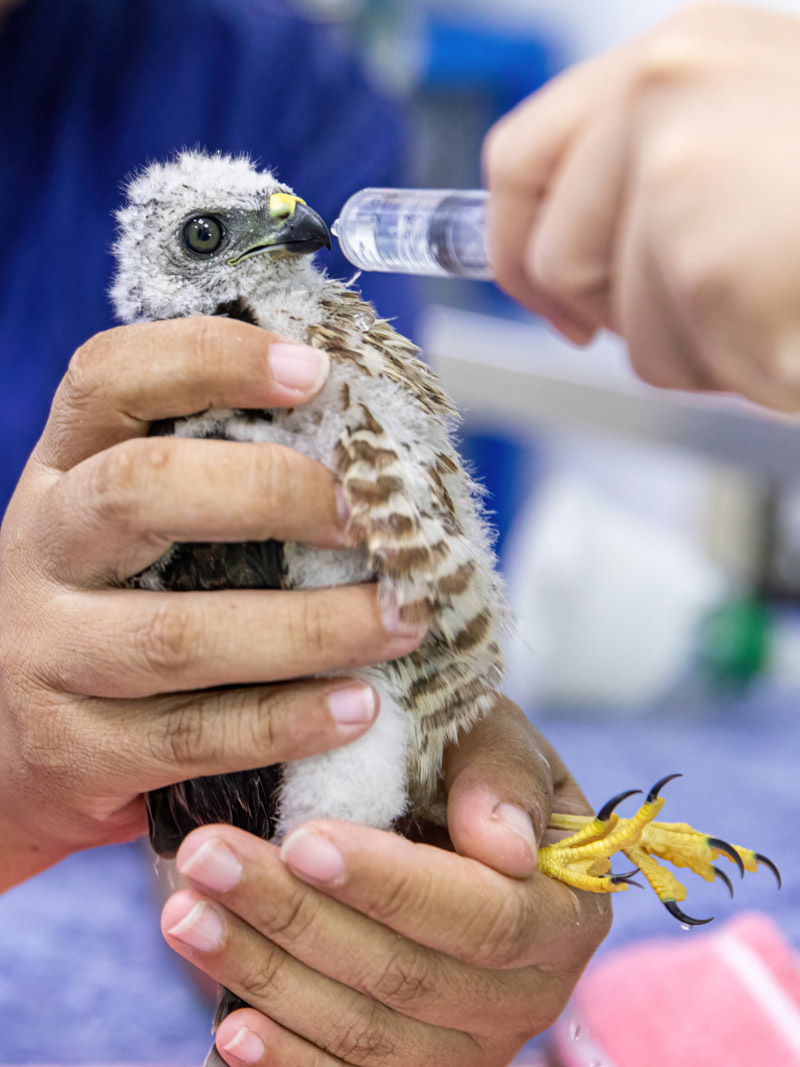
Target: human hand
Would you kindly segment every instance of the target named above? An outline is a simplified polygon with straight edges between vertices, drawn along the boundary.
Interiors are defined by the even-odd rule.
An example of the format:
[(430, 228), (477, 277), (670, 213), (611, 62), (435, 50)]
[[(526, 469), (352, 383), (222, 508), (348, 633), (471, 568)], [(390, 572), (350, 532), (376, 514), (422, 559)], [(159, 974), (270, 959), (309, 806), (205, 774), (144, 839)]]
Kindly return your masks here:
[(549, 1026), (561, 1012), (583, 968), (607, 932), (610, 921), (609, 898), (575, 891), (536, 872), (536, 842), (541, 840), (552, 808), (586, 814), (590, 808), (555, 751), (508, 701), (448, 751), (445, 762), (449, 828), (457, 854), (362, 826), (330, 821), (313, 822), (291, 833), (281, 849), (227, 825), (193, 830), (178, 850), (177, 867), (192, 887), (174, 894), (163, 907), (162, 928), (170, 946), (253, 1006), (230, 1014), (218, 1028), (215, 1046), (228, 1064), (293, 1065), (361, 1064), (501, 1067), (532, 1036)]
[(800, 411), (800, 140), (795, 136), (800, 99), (800, 19), (728, 4), (705, 4), (685, 9), (642, 38), (570, 70), (518, 106), (491, 131), (486, 146), (492, 260), (499, 283), (526, 306), (542, 314), (575, 343), (586, 343), (600, 326), (610, 327), (626, 340), (634, 370), (648, 383), (676, 388), (732, 391), (779, 411)]
[(138, 836), (147, 830), (142, 793), (190, 777), (247, 769), (316, 754), (352, 740), (370, 727), (378, 701), (369, 685), (339, 677), (279, 685), (263, 684), (400, 656), (415, 648), (423, 636), (393, 635), (384, 627), (374, 585), (307, 592), (257, 591), (162, 593), (121, 588), (123, 581), (152, 563), (175, 541), (295, 540), (334, 547), (346, 544), (334, 476), (321, 465), (278, 445), (147, 437), (150, 421), (210, 408), (294, 406), (314, 396), (325, 381), (328, 360), (318, 351), (283, 343), (264, 330), (220, 316), (129, 326), (98, 335), (76, 353), (55, 398), (47, 426), (21, 478), (0, 534), (0, 890), (55, 862), (73, 850)]

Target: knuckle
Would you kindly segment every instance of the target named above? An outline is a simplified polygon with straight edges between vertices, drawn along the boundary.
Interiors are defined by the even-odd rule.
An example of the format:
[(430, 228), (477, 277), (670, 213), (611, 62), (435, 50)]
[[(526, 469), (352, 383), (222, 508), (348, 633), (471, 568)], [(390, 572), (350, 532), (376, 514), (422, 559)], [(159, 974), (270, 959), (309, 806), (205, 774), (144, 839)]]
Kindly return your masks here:
[(210, 370), (219, 366), (222, 351), (221, 338), (221, 332), (225, 329), (224, 320), (210, 316), (195, 316), (186, 320), (187, 341), (192, 351), (192, 367)]
[(685, 230), (691, 206), (686, 194), (686, 189), (695, 189), (707, 168), (709, 145), (693, 126), (684, 122), (665, 120), (651, 129), (648, 135), (647, 150), (642, 155), (639, 173), (639, 179), (646, 198), (656, 203), (662, 213), (667, 209), (671, 214), (664, 217), (664, 223), (674, 229), (679, 237), (682, 231), (678, 224), (682, 223)]
[(704, 40), (696, 31), (693, 18), (680, 17), (668, 21), (654, 33), (640, 51), (632, 76), (634, 90), (640, 94), (675, 84), (682, 83), (696, 75), (707, 61), (707, 51)]
[(281, 950), (273, 946), (266, 949), (262, 946), (256, 963), (242, 966), (241, 973), (236, 976), (236, 990), (248, 1004), (256, 1007), (270, 1003), (281, 996), (281, 990), (287, 957)]
[(368, 988), (364, 985), (361, 991), (394, 1008), (404, 1009), (422, 1003), (429, 1006), (437, 993), (436, 970), (435, 959), (430, 955), (401, 942), (398, 946), (393, 957), (386, 962)]
[(558, 237), (552, 231), (541, 235), (530, 250), (529, 258), (529, 275), (531, 280), (546, 293), (570, 302), (584, 297), (591, 288), (581, 276), (579, 265), (571, 262), (564, 249), (560, 247)]
[(695, 249), (687, 252), (677, 251), (674, 265), (675, 289), (690, 318), (701, 323), (713, 312), (727, 302), (731, 290), (729, 269), (715, 255), (710, 255), (708, 250)]
[(98, 370), (106, 358), (110, 347), (110, 337), (114, 331), (103, 331), (90, 338), (77, 349), (70, 360), (60, 388), (63, 398), (75, 405), (95, 392), (101, 377)]
[(376, 1062), (381, 1063), (392, 1060), (397, 1053), (396, 1043), (389, 1032), (384, 1011), (377, 1002), (365, 999), (344, 1019), (340, 1033), (328, 1047), (328, 1051), (347, 1062), (365, 1064)]
[(19, 736), (17, 756), (22, 764), (37, 773), (43, 773), (50, 777), (61, 777), (68, 766), (67, 752), (68, 746), (60, 729), (60, 716), (37, 716), (28, 723), (24, 732)]
[(91, 796), (93, 770), (89, 767), (95, 762), (92, 755), (93, 746), (80, 726), (75, 725), (77, 716), (70, 713), (73, 709), (52, 706), (34, 715), (27, 716), (22, 728), (17, 734), (16, 755), (25, 776), (37, 780), (40, 789), (45, 788), (53, 795), (74, 794), (77, 787), (89, 783)]
[(317, 899), (304, 887), (298, 887), (287, 900), (278, 902), (271, 900), (268, 909), (264, 909), (258, 916), (255, 924), (258, 929), (269, 938), (290, 949), (302, 943), (306, 950), (313, 947), (315, 939), (316, 921), (321, 909), (321, 901)]
[(207, 718), (201, 709), (188, 706), (172, 710), (166, 718), (162, 728), (165, 735), (157, 743), (158, 752), (163, 753), (163, 745), (162, 741), (166, 741), (167, 751), (170, 758), (170, 765), (186, 766), (198, 762), (204, 750), (207, 731)]
[(427, 908), (431, 893), (430, 873), (418, 869), (412, 872), (397, 869), (392, 880), (384, 887), (382, 895), (372, 906), (375, 916), (379, 921), (391, 926), (393, 920), (399, 916), (424, 913)]
[(292, 510), (292, 502), (286, 499), (294, 483), (292, 476), (292, 465), (293, 453), (288, 449), (278, 445), (268, 445), (251, 449), (252, 476), (255, 483), (259, 485), (259, 493), (260, 505), (268, 519)]
[(130, 440), (111, 447), (93, 458), (91, 472), (86, 490), (86, 506), (98, 521), (132, 522), (136, 518), (141, 498), (141, 485), (148, 485), (151, 489), (158, 471), (169, 461), (171, 454), (170, 443), (157, 438)]
[(198, 626), (194, 613), (184, 606), (172, 603), (157, 606), (151, 616), (145, 620), (134, 634), (132, 643), (136, 660), (147, 670), (160, 676), (182, 672), (191, 668), (198, 660)]
[(225, 722), (225, 734), (230, 751), (251, 757), (262, 757), (265, 765), (285, 756), (280, 748), (281, 736), (278, 720), (284, 721), (280, 712), (283, 702), (280, 691), (270, 688), (228, 690), (210, 697), (209, 709), (214, 708), (214, 717)]
[(307, 594), (300, 599), (300, 612), (296, 624), (297, 636), (299, 643), (294, 647), (300, 647), (306, 649), (310, 658), (321, 657), (330, 651), (329, 646), (328, 620), (319, 598), (311, 594)]

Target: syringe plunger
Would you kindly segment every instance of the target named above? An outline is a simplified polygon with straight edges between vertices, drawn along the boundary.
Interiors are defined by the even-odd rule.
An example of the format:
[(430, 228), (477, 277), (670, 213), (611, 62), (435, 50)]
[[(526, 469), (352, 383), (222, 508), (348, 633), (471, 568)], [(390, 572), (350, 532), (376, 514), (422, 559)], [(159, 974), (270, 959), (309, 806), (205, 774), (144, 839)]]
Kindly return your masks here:
[(347, 259), (362, 270), (481, 279), (489, 279), (493, 277), (489, 262), (486, 223), (486, 203), (488, 194), (482, 190), (393, 189), (369, 188), (356, 193), (347, 201), (332, 228)]

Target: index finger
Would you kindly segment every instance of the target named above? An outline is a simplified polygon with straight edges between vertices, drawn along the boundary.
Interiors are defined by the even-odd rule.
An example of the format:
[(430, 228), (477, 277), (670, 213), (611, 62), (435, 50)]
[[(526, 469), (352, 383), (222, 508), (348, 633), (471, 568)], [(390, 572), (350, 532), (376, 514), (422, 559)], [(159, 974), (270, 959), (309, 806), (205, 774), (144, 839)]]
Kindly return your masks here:
[(585, 955), (585, 940), (576, 938), (574, 949), (565, 943), (565, 933), (597, 910), (585, 895), (536, 871), (526, 882), (509, 878), (474, 860), (370, 828), (329, 820), (306, 824), (289, 835), (281, 847), (281, 857), (295, 876), (409, 939), (478, 967), (502, 970), (555, 960), (567, 965), (571, 951)]
[[(631, 73), (632, 43), (570, 69), (522, 102), (491, 129), (484, 145), (484, 166), (489, 192), (488, 225), (492, 263), (498, 283), (526, 307), (543, 315), (576, 343), (585, 343), (593, 333), (593, 323), (581, 321), (565, 305), (541, 290), (527, 274), (527, 250), (564, 159), (590, 120), (607, 107)], [(586, 181), (594, 181), (594, 175), (586, 175)]]
[(45, 429), (32, 459), (63, 472), (94, 454), (130, 438), (146, 436), (152, 421), (193, 414), (211, 409), (289, 407), (307, 401), (321, 389), (327, 375), (328, 357), (323, 351), (285, 341), (258, 326), (221, 316), (208, 316), (122, 326), (94, 336), (76, 352), (57, 391)]

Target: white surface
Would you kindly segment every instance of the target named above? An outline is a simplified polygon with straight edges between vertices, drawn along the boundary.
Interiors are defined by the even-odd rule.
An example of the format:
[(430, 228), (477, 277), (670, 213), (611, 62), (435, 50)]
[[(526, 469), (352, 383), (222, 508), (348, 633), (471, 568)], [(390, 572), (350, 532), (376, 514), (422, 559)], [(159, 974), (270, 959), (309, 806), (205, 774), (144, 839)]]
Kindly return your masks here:
[(610, 335), (603, 335), (589, 347), (578, 351), (533, 320), (508, 320), (461, 310), (434, 306), (429, 309), (423, 325), (423, 349), (461, 410), (470, 414), (473, 423), (492, 427), (534, 429), (543, 427), (598, 432), (671, 445), (707, 459), (743, 468), (775, 480), (796, 481), (800, 467), (800, 417), (776, 415), (734, 398), (659, 390), (639, 382), (631, 372), (622, 344)]
[(604, 705), (619, 711), (640, 712), (663, 697), (688, 668), (694, 647), (697, 623), (726, 595), (727, 582), (690, 537), (613, 503), (585, 481), (554, 479), (519, 517), (506, 556), (507, 581), (518, 626), (509, 648), (509, 695), (524, 706), (582, 707)]

